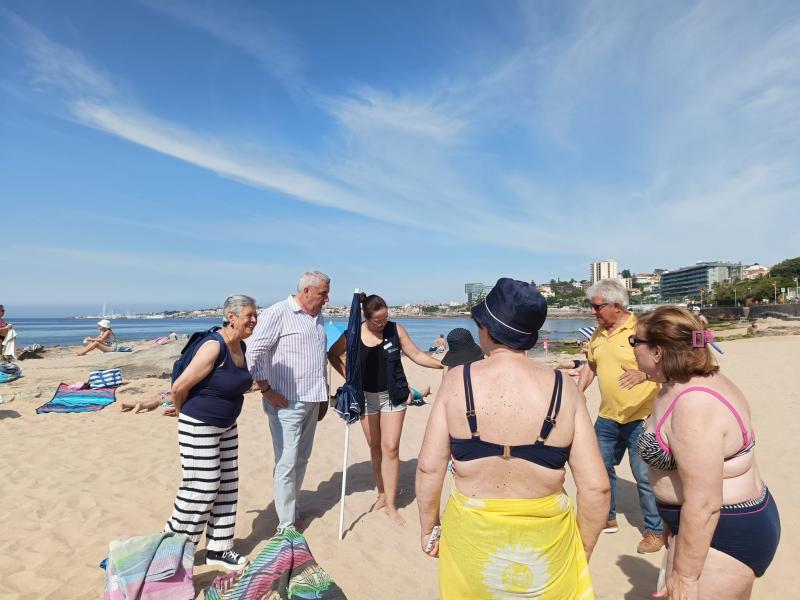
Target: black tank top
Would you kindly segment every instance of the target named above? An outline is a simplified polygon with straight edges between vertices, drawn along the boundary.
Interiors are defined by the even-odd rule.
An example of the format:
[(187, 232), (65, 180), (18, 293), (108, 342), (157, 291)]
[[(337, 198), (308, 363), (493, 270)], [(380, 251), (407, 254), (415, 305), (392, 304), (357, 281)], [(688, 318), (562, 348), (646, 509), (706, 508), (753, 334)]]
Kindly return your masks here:
[(362, 370), (362, 385), (364, 391), (374, 393), (387, 391), (386, 361), (381, 347), (383, 342), (373, 347), (368, 346), (361, 342)]

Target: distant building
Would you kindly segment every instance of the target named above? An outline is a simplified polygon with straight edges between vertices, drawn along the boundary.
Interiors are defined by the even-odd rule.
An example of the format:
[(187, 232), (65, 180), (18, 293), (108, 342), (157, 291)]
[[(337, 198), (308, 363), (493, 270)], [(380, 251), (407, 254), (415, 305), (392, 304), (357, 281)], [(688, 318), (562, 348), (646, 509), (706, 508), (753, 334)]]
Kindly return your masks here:
[(539, 292), (543, 297), (548, 298), (555, 296), (555, 294), (550, 284), (540, 284), (542, 285), (536, 286)]
[(710, 292), (714, 284), (736, 279), (741, 276), (741, 263), (709, 262), (699, 262), (693, 266), (685, 267), (665, 272), (661, 274), (660, 296), (662, 301), (667, 302), (698, 298), (702, 289), (705, 293)]
[(633, 278), (627, 277), (618, 277), (619, 280), (625, 288), (626, 290), (630, 291), (634, 289), (633, 284)]
[(602, 279), (617, 278), (618, 276), (618, 272), (617, 261), (612, 259), (607, 260), (597, 261), (590, 263), (590, 275), (589, 280), (591, 285)]
[(473, 304), (485, 297), (494, 286), (492, 285), (486, 285), (482, 283), (465, 283), (465, 291), (467, 298), (467, 304)]
[(742, 268), (742, 274), (741, 278), (749, 280), (755, 279), (759, 277), (768, 275), (770, 271), (770, 267), (763, 266), (756, 263), (755, 264)]

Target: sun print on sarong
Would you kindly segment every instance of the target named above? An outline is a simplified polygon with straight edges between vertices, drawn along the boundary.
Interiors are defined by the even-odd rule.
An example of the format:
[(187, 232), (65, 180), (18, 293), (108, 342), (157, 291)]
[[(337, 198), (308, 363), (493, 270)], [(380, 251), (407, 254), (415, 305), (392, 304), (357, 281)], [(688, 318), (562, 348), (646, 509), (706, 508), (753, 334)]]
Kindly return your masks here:
[(526, 545), (518, 544), (498, 548), (496, 552), (492, 553), (483, 566), (483, 583), (493, 600), (508, 600), (519, 597), (519, 594), (545, 588), (550, 577), (550, 563), (545, 555)]

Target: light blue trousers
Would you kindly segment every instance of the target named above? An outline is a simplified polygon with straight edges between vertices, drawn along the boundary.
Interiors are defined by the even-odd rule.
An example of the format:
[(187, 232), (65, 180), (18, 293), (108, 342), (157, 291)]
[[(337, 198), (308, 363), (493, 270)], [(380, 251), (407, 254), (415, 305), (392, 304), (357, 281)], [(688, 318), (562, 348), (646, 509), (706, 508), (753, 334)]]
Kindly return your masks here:
[(299, 514), (297, 498), (302, 485), (309, 459), (312, 451), (319, 407), (317, 402), (292, 402), (288, 408), (276, 409), (262, 399), (264, 409), (267, 415), (272, 438), (275, 461), (275, 467), (273, 472), (274, 488), (274, 500), (280, 528), (286, 527), (294, 523)]

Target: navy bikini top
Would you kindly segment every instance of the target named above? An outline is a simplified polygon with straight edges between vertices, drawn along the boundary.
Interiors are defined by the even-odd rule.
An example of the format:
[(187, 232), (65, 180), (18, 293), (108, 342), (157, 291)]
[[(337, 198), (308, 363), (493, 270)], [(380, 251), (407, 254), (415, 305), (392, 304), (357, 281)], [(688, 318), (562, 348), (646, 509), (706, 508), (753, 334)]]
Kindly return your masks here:
[(562, 378), (560, 371), (555, 370), (555, 383), (548, 411), (537, 440), (532, 444), (511, 446), (493, 443), (481, 440), (478, 430), (470, 374), (470, 362), (463, 367), (466, 405), (466, 415), (471, 433), (471, 439), (461, 439), (450, 437), (451, 453), (457, 461), (466, 461), (493, 456), (500, 456), (504, 459), (519, 458), (552, 469), (563, 469), (569, 457), (571, 446), (561, 447), (546, 445), (545, 442), (555, 424), (561, 406)]

